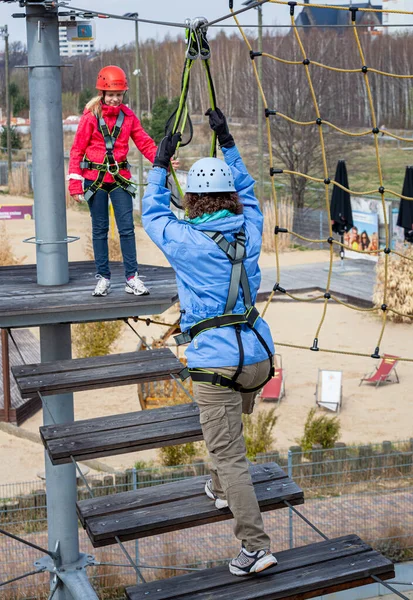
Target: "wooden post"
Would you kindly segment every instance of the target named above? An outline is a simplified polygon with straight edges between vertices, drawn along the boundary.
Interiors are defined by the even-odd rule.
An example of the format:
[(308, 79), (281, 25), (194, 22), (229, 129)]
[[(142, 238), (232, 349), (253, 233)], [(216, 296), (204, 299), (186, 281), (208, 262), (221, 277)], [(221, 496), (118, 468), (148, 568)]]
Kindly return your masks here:
[(3, 384), (4, 417), (5, 422), (10, 422), (11, 397), (10, 392), (10, 375), (8, 333), (7, 329), (2, 329), (1, 332), (2, 360)]

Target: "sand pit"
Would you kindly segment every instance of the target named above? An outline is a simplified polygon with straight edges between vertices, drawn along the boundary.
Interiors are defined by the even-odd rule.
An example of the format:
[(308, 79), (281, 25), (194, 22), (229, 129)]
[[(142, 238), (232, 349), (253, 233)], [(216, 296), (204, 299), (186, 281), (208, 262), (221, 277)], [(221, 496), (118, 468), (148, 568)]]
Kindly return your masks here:
[[(278, 347), (277, 351), (281, 353), (286, 374), (286, 397), (277, 409), (279, 417), (275, 430), (276, 448), (284, 449), (293, 444), (302, 433), (308, 411), (315, 403), (314, 395), (318, 369), (337, 369), (343, 371), (343, 405), (340, 417), (342, 428), (341, 440), (347, 443), (365, 443), (407, 439), (412, 436), (411, 421), (411, 363), (401, 363), (398, 369), (401, 383), (376, 388), (365, 385), (359, 388), (359, 379), (377, 363), (371, 359)], [(380, 331), (380, 321), (373, 316), (331, 304), (319, 337), (319, 347), (369, 353), (374, 351)], [(272, 303), (266, 315), (276, 341), (311, 346), (322, 312), (322, 303), (311, 304), (284, 301)], [(35, 480), (37, 472), (43, 470), (43, 449), (40, 445), (13, 437), (0, 430), (0, 451), (3, 459), (0, 464), (0, 482), (5, 483)], [(122, 413), (139, 410), (136, 386), (126, 386), (75, 394), (75, 418), (80, 419)], [(382, 352), (413, 358), (413, 344), (410, 325), (389, 323), (381, 347)], [(86, 237), (90, 230), (90, 219), (87, 212), (68, 209), (68, 235), (79, 235), (82, 241), (69, 245), (69, 260), (84, 260)], [(7, 221), (7, 231), (12, 241), (16, 256), (26, 263), (35, 262), (35, 246), (20, 243), (23, 238), (34, 235), (34, 223), (30, 221)], [(136, 234), (139, 260), (144, 263), (167, 265), (167, 261), (141, 228), (136, 228)], [(323, 251), (296, 252), (281, 254), (281, 267), (328, 260), (328, 253)], [(157, 450), (105, 458), (104, 463), (113, 468), (129, 468), (138, 460), (157, 460)], [(125, 326), (115, 352), (125, 352), (136, 349), (137, 337)], [(164, 327), (139, 323), (138, 329), (150, 342), (161, 334)], [(36, 433), (42, 422), (42, 414), (38, 413), (22, 426)], [(264, 254), (261, 261), (263, 267), (274, 266), (274, 257)], [(161, 316), (166, 322), (177, 316), (176, 308)], [(266, 410), (271, 404), (261, 403), (257, 410)]]

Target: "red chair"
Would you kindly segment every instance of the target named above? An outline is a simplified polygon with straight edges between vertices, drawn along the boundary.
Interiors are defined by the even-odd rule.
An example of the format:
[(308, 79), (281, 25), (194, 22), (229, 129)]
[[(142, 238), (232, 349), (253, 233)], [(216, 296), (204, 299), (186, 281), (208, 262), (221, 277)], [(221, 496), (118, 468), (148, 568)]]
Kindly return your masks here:
[[(260, 396), (262, 400), (267, 401), (271, 401), (280, 402), (285, 395), (285, 381), (284, 372), (282, 366), (282, 359), (281, 355), (277, 354), (274, 357), (274, 362), (275, 370), (273, 378), (265, 385), (261, 391)], [(277, 366), (277, 356), (279, 357), (279, 361), (280, 367)]]
[[(390, 382), (391, 383), (399, 383), (399, 378), (396, 370), (396, 366), (400, 357), (384, 354), (381, 362), (374, 372), (367, 374), (360, 381), (360, 386), (363, 382), (372, 383), (377, 387), (382, 383)], [(392, 377), (393, 371), (395, 377)]]

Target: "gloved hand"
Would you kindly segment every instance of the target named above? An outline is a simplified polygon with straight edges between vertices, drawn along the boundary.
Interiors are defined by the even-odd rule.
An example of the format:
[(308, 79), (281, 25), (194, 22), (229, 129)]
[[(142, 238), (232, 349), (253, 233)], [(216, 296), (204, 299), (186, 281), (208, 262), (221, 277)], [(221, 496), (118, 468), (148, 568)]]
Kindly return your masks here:
[(230, 148), (236, 145), (235, 144), (233, 136), (230, 134), (226, 118), (222, 112), (218, 107), (214, 111), (210, 108), (206, 111), (205, 115), (209, 117), (209, 121), (211, 129), (217, 133), (218, 140), (221, 147)]
[(178, 132), (173, 135), (170, 133), (161, 140), (158, 147), (156, 156), (153, 165), (155, 167), (160, 167), (166, 169), (168, 169), (170, 161), (174, 154), (178, 143), (181, 139), (181, 133)]

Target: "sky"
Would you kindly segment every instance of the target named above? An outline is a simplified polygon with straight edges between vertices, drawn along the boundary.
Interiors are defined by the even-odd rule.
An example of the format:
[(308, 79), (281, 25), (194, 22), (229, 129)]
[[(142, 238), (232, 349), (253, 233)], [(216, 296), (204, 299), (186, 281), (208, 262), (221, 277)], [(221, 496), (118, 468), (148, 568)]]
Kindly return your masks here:
[[(183, 23), (186, 18), (193, 18), (199, 16), (205, 16), (209, 21), (229, 13), (227, 0), (210, 0), (203, 2), (192, 0), (153, 0), (144, 2), (140, 0), (123, 0), (119, 3), (112, 0), (69, 0), (67, 8), (73, 7), (112, 13), (121, 15), (127, 12), (138, 12), (141, 18), (161, 20), (171, 22)], [(96, 49), (102, 49), (134, 41), (134, 27), (132, 23), (110, 19), (95, 19), (96, 25)], [(10, 41), (26, 41), (25, 19), (12, 19), (11, 14), (23, 11), (16, 2), (9, 4), (0, 1), (0, 26), (5, 24), (9, 26)], [(263, 7), (263, 16), (264, 24), (289, 24), (289, 7), (276, 5), (267, 3)], [(142, 40), (153, 38), (161, 40), (168, 34), (175, 36), (183, 33), (181, 29), (140, 23), (139, 28), (139, 35)], [(240, 16), (241, 24), (253, 24), (257, 22), (257, 11), (253, 9)], [(234, 0), (234, 9), (242, 8), (242, 0)], [(340, 4), (344, 0), (326, 0), (326, 4)], [(232, 18), (224, 22), (230, 24), (234, 23)]]

